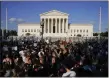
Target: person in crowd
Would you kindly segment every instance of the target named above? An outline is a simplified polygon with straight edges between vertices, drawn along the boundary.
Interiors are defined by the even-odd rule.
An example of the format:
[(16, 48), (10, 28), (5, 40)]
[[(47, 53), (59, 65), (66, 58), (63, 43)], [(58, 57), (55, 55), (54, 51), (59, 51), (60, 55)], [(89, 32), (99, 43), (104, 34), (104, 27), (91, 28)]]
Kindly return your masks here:
[[(11, 40), (7, 42), (2, 42), (3, 60), (2, 58), (3, 64), (3, 69), (2, 76), (7, 77), (49, 77), (47, 76), (52, 77), (107, 77), (108, 75), (108, 48), (107, 50), (108, 42), (107, 44), (108, 40), (106, 39), (104, 39), (99, 42), (96, 40), (95, 39), (87, 40), (83, 42), (73, 42), (70, 38), (69, 42), (60, 40), (54, 41), (48, 39), (44, 41), (40, 41), (42, 40), (40, 39), (27, 38), (25, 37), (24, 39), (20, 39), (13, 41)], [(0, 73), (1, 75), (1, 71)]]
[[(64, 78), (65, 77), (76, 77), (76, 72), (70, 69), (73, 69), (75, 65), (75, 61), (71, 60), (69, 57), (64, 60), (63, 65), (66, 71), (66, 73), (63, 73), (62, 77)], [(68, 63), (69, 60), (70, 63)]]

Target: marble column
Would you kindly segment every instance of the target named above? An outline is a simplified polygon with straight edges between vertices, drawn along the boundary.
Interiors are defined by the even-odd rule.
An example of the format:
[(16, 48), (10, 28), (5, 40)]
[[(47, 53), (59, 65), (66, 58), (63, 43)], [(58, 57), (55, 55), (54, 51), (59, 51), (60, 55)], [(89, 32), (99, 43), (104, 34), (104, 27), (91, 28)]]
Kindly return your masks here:
[(51, 33), (53, 33), (53, 19), (51, 19)]
[(50, 29), (49, 27), (50, 30), (50, 34), (51, 32), (51, 17), (49, 23), (50, 21)]
[(60, 20), (60, 25), (61, 23), (60, 27), (60, 31), (62, 34), (62, 17)]
[(46, 19), (46, 34), (47, 32), (48, 27), (47, 22), (47, 17)]
[[(41, 18), (41, 22), (44, 22), (44, 18)], [(41, 27), (41, 33), (42, 31), (42, 25)], [(43, 30), (44, 32), (44, 29)], [(37, 30), (36, 31), (37, 33)]]
[(49, 17), (48, 20), (48, 34), (49, 32), (49, 25), (50, 27), (49, 22)]
[(46, 33), (46, 18), (44, 18), (44, 33)]
[(64, 33), (66, 33), (66, 22), (64, 17)]
[(60, 34), (61, 24), (61, 19), (59, 17), (59, 32)]
[(66, 32), (68, 32), (68, 19), (66, 17)]
[(64, 33), (64, 17), (62, 20), (62, 33)]
[(57, 33), (60, 33), (58, 31), (59, 27), (58, 18), (57, 19)]
[(57, 17), (55, 20), (55, 33), (57, 33)]

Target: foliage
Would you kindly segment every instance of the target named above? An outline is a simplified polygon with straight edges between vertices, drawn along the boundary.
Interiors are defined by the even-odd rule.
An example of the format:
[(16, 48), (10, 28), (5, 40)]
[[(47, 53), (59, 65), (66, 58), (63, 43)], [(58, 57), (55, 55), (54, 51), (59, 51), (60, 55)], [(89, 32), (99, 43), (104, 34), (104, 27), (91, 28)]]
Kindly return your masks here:
[[(108, 37), (108, 31), (107, 31), (100, 33), (100, 36), (104, 37)], [(98, 33), (93, 33), (93, 36), (98, 36)]]
[(0, 31), (1, 32), (3, 36), (17, 36), (17, 31), (15, 30), (7, 30), (7, 34), (6, 32), (6, 29)]
[(93, 33), (93, 36), (98, 36), (98, 33)]
[(103, 31), (100, 35), (104, 37), (108, 37), (108, 31), (104, 32)]

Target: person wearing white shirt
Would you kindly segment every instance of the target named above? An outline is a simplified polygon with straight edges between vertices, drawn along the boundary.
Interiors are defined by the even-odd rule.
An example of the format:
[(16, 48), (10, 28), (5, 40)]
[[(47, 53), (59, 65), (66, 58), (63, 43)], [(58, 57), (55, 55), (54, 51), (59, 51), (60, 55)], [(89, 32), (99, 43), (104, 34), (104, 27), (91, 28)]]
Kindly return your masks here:
[(74, 68), (75, 64), (76, 63), (72, 60), (70, 59), (72, 58), (67, 58), (63, 61), (63, 65), (66, 71), (67, 72), (63, 74), (62, 77), (62, 78), (69, 77), (73, 78), (76, 77), (76, 72), (72, 70)]
[(8, 51), (8, 48), (6, 44), (3, 48), (4, 51)]
[(17, 46), (16, 47), (15, 45), (14, 50), (17, 51)]
[(41, 50), (38, 54), (39, 57), (42, 57), (41, 53), (44, 55), (43, 49), (41, 49)]
[(24, 63), (26, 63), (26, 59), (24, 51), (23, 50), (18, 53), (21, 55), (21, 56)]
[(67, 68), (65, 68), (67, 72), (62, 75), (62, 78), (67, 77), (72, 77), (72, 78), (76, 77), (76, 72), (74, 71), (72, 71)]
[(34, 43), (34, 47), (38, 46), (37, 45), (37, 43)]
[(22, 56), (24, 56), (24, 51), (22, 50), (18, 53)]
[(17, 46), (13, 46), (12, 49), (12, 50), (17, 51)]
[(47, 38), (46, 43), (49, 44), (49, 40)]

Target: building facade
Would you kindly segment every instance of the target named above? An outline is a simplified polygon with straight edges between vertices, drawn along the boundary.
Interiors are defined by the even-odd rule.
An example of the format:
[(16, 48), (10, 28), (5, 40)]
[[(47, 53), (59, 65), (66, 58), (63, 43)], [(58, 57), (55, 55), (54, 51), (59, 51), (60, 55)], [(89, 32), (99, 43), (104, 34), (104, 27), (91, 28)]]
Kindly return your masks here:
[[(93, 25), (91, 24), (69, 24), (68, 21), (69, 14), (55, 10), (54, 10), (40, 14), (40, 21), (43, 21), (44, 23), (44, 37), (72, 37), (70, 36), (75, 37), (79, 35), (83, 37), (92, 37), (93, 35)], [(18, 24), (18, 36), (26, 36), (27, 33), (31, 33), (29, 34), (36, 36), (40, 36), (40, 33), (42, 29), (40, 25), (40, 23), (38, 24)]]

